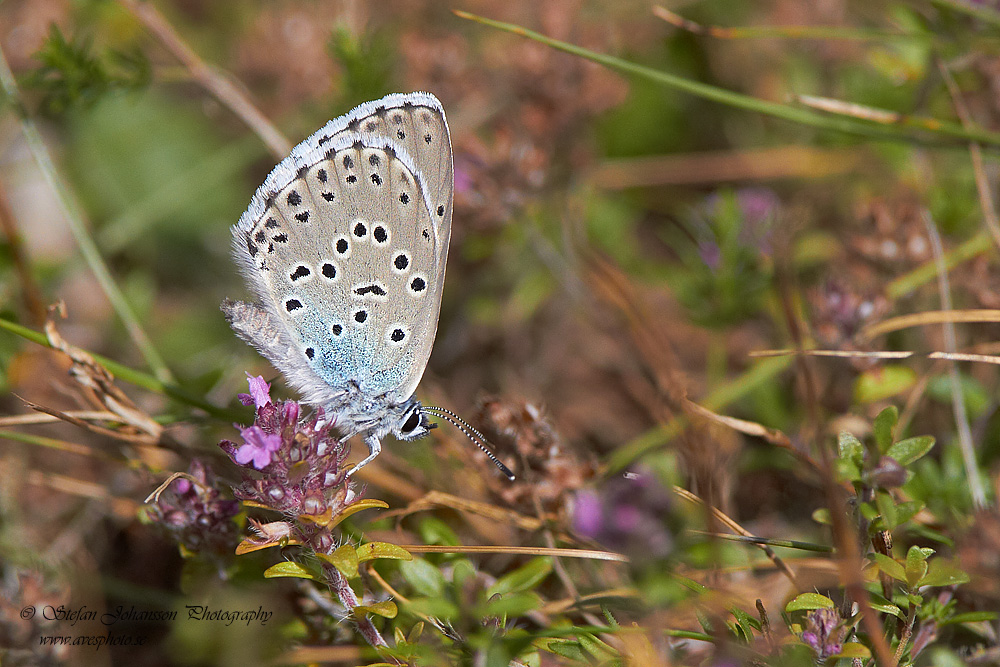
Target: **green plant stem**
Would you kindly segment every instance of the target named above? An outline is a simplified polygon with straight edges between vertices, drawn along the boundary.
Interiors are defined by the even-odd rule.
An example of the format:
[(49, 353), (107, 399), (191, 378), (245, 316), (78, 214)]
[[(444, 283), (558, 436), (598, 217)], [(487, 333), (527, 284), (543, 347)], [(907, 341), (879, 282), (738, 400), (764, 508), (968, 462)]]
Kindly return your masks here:
[(955, 140), (961, 139), (963, 143), (973, 141), (995, 148), (1000, 148), (1000, 133), (978, 128), (964, 128), (961, 124), (949, 121), (893, 114), (894, 121), (891, 125), (840, 115), (831, 115), (738, 93), (654, 69), (548, 37), (517, 25), (490, 19), (459, 10), (453, 10), (457, 16), (542, 43), (553, 48), (591, 61), (620, 72), (638, 77), (706, 99), (736, 108), (755, 112), (810, 127), (883, 140), (930, 143), (929, 138), (946, 145), (956, 145)]
[(21, 128), (27, 144), (50, 189), (54, 193), (70, 229), (82, 254), (106, 296), (148, 365), (158, 379), (165, 383), (174, 381), (172, 374), (161, 356), (155, 348), (112, 276), (86, 227), (82, 214), (66, 186), (61, 179), (41, 136), (36, 126), (20, 102), (20, 94), (15, 80), (4, 55), (0, 49), (0, 84), (7, 99), (19, 113)]
[(693, 530), (692, 532), (730, 541), (795, 549), (813, 552), (824, 553), (831, 553), (835, 550), (830, 546), (793, 540), (789, 540), (766, 538), (754, 536), (735, 535), (727, 533)]
[[(174, 384), (165, 382), (156, 377), (136, 370), (95, 353), (86, 352), (115, 376), (125, 381), (148, 390), (167, 396), (177, 401), (200, 409), (212, 416), (228, 421), (247, 421), (247, 414), (237, 411), (218, 407)], [(44, 334), (2, 318), (0, 318), (0, 329), (5, 329), (28, 340), (50, 348), (52, 347)]]

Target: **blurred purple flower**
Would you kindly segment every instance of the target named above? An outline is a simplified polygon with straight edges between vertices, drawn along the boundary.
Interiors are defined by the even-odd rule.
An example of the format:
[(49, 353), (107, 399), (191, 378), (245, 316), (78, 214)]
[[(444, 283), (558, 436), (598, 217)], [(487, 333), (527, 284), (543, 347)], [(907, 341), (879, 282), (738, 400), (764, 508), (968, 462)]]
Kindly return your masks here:
[(838, 610), (831, 608), (823, 608), (809, 612), (806, 619), (806, 629), (802, 632), (801, 639), (816, 652), (818, 661), (823, 661), (832, 656), (840, 653), (843, 647), (843, 631), (839, 627), (841, 620)]
[(572, 513), (573, 527), (577, 533), (595, 540), (609, 548), (623, 552), (638, 561), (667, 557), (673, 548), (674, 541), (667, 524), (672, 507), (672, 500), (668, 491), (647, 471), (609, 480), (600, 490), (582, 490), (575, 495)]
[(725, 243), (725, 239), (717, 236), (726, 228), (718, 221), (729, 212), (729, 201), (734, 202), (739, 219), (737, 237), (741, 246), (754, 250), (763, 256), (771, 252), (771, 238), (775, 220), (780, 210), (781, 202), (775, 192), (767, 188), (750, 187), (732, 191), (717, 191), (707, 196), (699, 208), (699, 217), (704, 221), (705, 235), (698, 243), (700, 256), (707, 266), (715, 271), (721, 260), (721, 252), (720, 243)]
[(463, 194), (470, 192), (473, 187), (472, 166), (469, 162), (473, 161), (468, 157), (456, 156), (454, 168), (454, 188), (456, 193)]

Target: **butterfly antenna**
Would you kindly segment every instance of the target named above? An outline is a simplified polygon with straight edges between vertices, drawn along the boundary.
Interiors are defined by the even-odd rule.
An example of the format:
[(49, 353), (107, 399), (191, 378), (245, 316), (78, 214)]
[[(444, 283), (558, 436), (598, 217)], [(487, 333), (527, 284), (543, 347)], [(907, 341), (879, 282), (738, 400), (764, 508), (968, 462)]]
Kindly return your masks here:
[(444, 408), (432, 406), (423, 406), (423, 410), (433, 416), (446, 420), (461, 431), (466, 437), (480, 448), (505, 476), (511, 481), (515, 481), (515, 476), (492, 452), (488, 446), (488, 442), (484, 435), (453, 412)]

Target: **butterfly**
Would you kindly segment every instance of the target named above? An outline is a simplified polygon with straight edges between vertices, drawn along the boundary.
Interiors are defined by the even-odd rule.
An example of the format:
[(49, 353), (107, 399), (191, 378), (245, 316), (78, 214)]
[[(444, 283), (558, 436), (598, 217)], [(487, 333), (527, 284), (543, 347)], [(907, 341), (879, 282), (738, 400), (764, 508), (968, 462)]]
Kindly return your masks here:
[(436, 336), (452, 222), (454, 171), (449, 129), (441, 102), (429, 93), (392, 94), (363, 104), (330, 122), (299, 144), (271, 171), (232, 230), (234, 258), (256, 300), (252, 303), (226, 300), (221, 307), (232, 329), (273, 364), (308, 403), (321, 406), (347, 438), (361, 433), (370, 453), (347, 474), (354, 474), (381, 453), (381, 439), (390, 434), (403, 441), (418, 439), (435, 427), (429, 417), (447, 419), (479, 446), (511, 481), (515, 476), (487, 449), (484, 436), (448, 409), (422, 405), (413, 395), (426, 367)]

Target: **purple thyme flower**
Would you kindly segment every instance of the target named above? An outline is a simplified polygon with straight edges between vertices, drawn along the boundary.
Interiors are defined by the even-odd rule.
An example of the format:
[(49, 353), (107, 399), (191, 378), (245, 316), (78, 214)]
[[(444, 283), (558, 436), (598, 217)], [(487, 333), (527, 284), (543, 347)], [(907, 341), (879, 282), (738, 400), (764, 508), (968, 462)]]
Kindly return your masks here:
[(281, 436), (277, 434), (267, 434), (257, 425), (241, 429), (241, 435), (246, 443), (236, 450), (234, 458), (235, 462), (244, 465), (252, 462), (254, 468), (259, 470), (271, 463), (272, 454), (276, 452), (281, 448), (282, 442)]
[(838, 627), (841, 621), (838, 611), (832, 608), (823, 608), (808, 612), (806, 620), (806, 629), (802, 632), (801, 639), (817, 653), (817, 660), (823, 661), (832, 656), (840, 653), (842, 649), (843, 631)]
[(347, 488), (346, 471), (341, 468), (348, 451), (332, 432), (333, 422), (325, 417), (321, 408), (303, 419), (300, 403), (292, 401), (271, 401), (268, 384), (260, 377), (248, 377), (252, 400), (256, 408), (254, 424), (247, 427), (238, 426), (243, 443), (237, 443), (226, 440), (219, 445), (237, 465), (260, 472), (245, 472), (243, 483), (234, 490), (239, 499), (253, 501), (293, 515), (319, 515), (329, 510), (336, 511), (346, 505), (353, 496)]
[(238, 399), (245, 405), (249, 405), (253, 404), (258, 409), (271, 403), (270, 393), (270, 384), (265, 381), (262, 376), (252, 377), (247, 372), (250, 394), (238, 394)]

